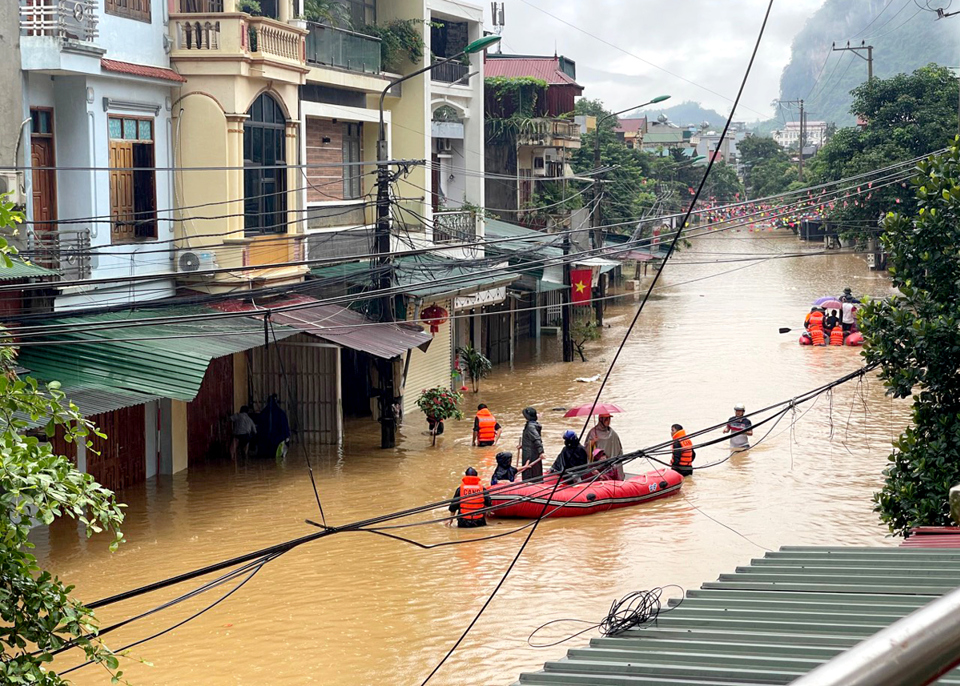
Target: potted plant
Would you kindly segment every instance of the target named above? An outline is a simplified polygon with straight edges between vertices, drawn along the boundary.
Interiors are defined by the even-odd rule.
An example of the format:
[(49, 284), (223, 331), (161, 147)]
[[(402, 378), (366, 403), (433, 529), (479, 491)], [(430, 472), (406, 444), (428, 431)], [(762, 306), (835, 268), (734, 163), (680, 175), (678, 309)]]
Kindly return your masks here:
[(463, 412), (459, 409), (459, 405), (463, 398), (460, 393), (441, 387), (423, 390), (417, 401), (418, 408), (425, 414), (430, 425), (430, 430), (433, 446), (436, 442), (436, 436), (442, 432), (442, 424), (444, 420), (452, 418), (459, 420), (463, 419)]
[(471, 346), (465, 346), (457, 349), (457, 352), (470, 376), (474, 393), (478, 392), (481, 379), (487, 377), (492, 370), (492, 362), (480, 352)]

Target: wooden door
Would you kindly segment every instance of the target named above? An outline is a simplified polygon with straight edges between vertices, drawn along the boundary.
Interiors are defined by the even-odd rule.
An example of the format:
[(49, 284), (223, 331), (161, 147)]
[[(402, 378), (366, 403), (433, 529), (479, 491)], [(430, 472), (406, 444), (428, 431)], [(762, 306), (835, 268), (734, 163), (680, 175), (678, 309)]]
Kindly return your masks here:
[(112, 242), (121, 242), (131, 240), (134, 236), (134, 214), (135, 210), (134, 197), (134, 166), (133, 144), (127, 141), (117, 140), (111, 140), (109, 149), (110, 165), (110, 190), (112, 223), (111, 230), (111, 236)]
[(146, 439), (145, 408), (142, 404), (94, 416), (90, 418), (107, 437), (106, 439), (92, 438), (93, 448), (86, 451), (87, 471), (103, 486), (115, 492), (143, 482), (146, 478)]
[(56, 164), (52, 123), (52, 112), (48, 110), (32, 110), (33, 119), (38, 123), (42, 120), (42, 126), (35, 126), (31, 138), (32, 193), (34, 228), (37, 241), (36, 262), (42, 266), (58, 268), (58, 254), (54, 240), (57, 234), (57, 200), (56, 173), (53, 168)]
[(440, 160), (437, 154), (432, 154), (432, 191), (431, 195), (432, 201), (432, 208), (434, 212), (439, 212), (441, 204), (441, 171)]

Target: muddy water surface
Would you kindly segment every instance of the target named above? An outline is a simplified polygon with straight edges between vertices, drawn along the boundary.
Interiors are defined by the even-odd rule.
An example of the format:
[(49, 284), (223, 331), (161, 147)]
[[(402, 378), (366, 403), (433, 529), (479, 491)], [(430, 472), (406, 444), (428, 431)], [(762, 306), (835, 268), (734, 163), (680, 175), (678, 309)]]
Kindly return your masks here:
[[(686, 480), (681, 497), (595, 516), (544, 522), (493, 604), (432, 684), (506, 684), (566, 652), (564, 646), (536, 651), (525, 639), (538, 624), (560, 616), (599, 620), (615, 596), (668, 583), (692, 588), (781, 545), (848, 543), (891, 546), (870, 508), (892, 437), (905, 426), (908, 407), (885, 398), (881, 384), (872, 376), (862, 385), (852, 383), (798, 411), (795, 425), (785, 418), (757, 448)], [(330, 684), (419, 684), (453, 643), (498, 581), (525, 535), (428, 551), (360, 532), (334, 537), (298, 549), (271, 563), (232, 597), (192, 622), (130, 651), (153, 666), (127, 660), (126, 674), (135, 684)], [(755, 409), (799, 394), (857, 368), (862, 362), (855, 348), (800, 348), (796, 334), (778, 335), (778, 327), (799, 327), (812, 299), (841, 291), (846, 284), (865, 296), (889, 294), (888, 280), (868, 271), (863, 260), (851, 254), (739, 262), (801, 249), (796, 238), (744, 232), (700, 239), (666, 268), (659, 289), (625, 348), (603, 398), (627, 409), (613, 421), (628, 451), (665, 440), (674, 421), (693, 429), (725, 420), (736, 401)], [(77, 587), (80, 598), (93, 599), (311, 531), (303, 519), (319, 517), (302, 458), (295, 450), (284, 464), (212, 465), (121, 493), (129, 508), (124, 529), (128, 543), (112, 556), (103, 541), (83, 541), (69, 525), (37, 533), (41, 561)], [(409, 419), (396, 451), (379, 451), (377, 426), (369, 421), (351, 422), (343, 449), (312, 450), (328, 524), (339, 524), (451, 496), (465, 467), (472, 464), (489, 478), (496, 449), (470, 447), (471, 422), (450, 422), (437, 447), (430, 447), (420, 416)], [(530, 404), (541, 410), (547, 454), (556, 455), (565, 428), (581, 428), (553, 409), (589, 402), (599, 385), (574, 380), (604, 372), (637, 304), (629, 299), (609, 310), (602, 341), (590, 345), (587, 363), (559, 364), (556, 339), (521, 350), (514, 368), (500, 367), (466, 403), (487, 402), (505, 427), (503, 445), (514, 446), (522, 428), (519, 410)], [(116, 648), (177, 623), (218, 597), (214, 594), (129, 626), (109, 637)], [(175, 594), (168, 591), (101, 610), (104, 625), (146, 609)], [(426, 543), (465, 538), (474, 534), (432, 525), (407, 531)], [(104, 671), (93, 666), (70, 675), (79, 684), (109, 683)], [(727, 456), (725, 446), (697, 451), (700, 464)], [(512, 525), (497, 523), (485, 532), (506, 531)]]

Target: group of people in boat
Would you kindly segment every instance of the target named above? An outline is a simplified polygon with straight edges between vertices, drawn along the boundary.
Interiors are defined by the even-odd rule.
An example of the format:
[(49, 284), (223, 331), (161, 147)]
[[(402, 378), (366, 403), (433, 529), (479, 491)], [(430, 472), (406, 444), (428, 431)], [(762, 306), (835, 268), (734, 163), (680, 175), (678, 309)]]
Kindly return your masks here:
[(830, 345), (843, 346), (848, 336), (858, 331), (856, 321), (857, 305), (862, 302), (852, 295), (852, 291), (848, 286), (842, 295), (836, 298), (841, 305), (840, 309), (827, 309), (818, 305), (813, 306), (805, 318), (804, 324), (805, 332), (801, 335), (807, 345), (822, 346)]
[[(577, 433), (569, 429), (563, 433), (563, 447), (550, 468), (549, 473), (577, 472), (566, 479), (571, 484), (580, 481), (624, 481), (625, 474), (621, 463), (605, 464), (606, 459), (619, 457), (624, 453), (620, 439), (611, 425), (613, 417), (609, 414), (600, 414), (596, 425), (586, 435), (586, 445), (581, 443)], [(516, 481), (519, 476), (523, 481), (543, 477), (544, 451), (542, 429), (536, 409), (529, 407), (521, 412), (526, 422), (517, 450), (521, 457), (519, 467), (514, 466), (514, 454), (507, 450), (496, 454), (496, 467), (490, 479), (490, 486)], [(457, 517), (458, 526), (462, 528), (486, 526), (486, 508), (491, 507), (491, 499), (475, 468), (468, 466), (449, 506), (449, 511)], [(672, 451), (671, 468), (685, 477), (692, 474), (696, 451), (681, 424), (673, 424), (671, 428)], [(493, 446), (500, 439), (501, 426), (485, 404), (480, 404), (475, 418), (472, 446)], [(751, 420), (745, 416), (745, 406), (738, 403), (723, 432), (732, 433), (731, 448), (736, 451), (750, 449), (748, 437), (753, 434)], [(594, 463), (600, 463), (596, 469), (579, 469)]]

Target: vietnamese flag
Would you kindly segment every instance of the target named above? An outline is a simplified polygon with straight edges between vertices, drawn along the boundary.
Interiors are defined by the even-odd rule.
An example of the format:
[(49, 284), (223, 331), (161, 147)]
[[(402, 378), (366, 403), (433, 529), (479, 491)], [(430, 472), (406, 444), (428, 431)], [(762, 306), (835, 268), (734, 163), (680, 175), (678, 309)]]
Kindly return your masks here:
[(570, 302), (575, 305), (588, 305), (591, 299), (592, 273), (592, 269), (572, 269), (570, 272), (571, 294)]

